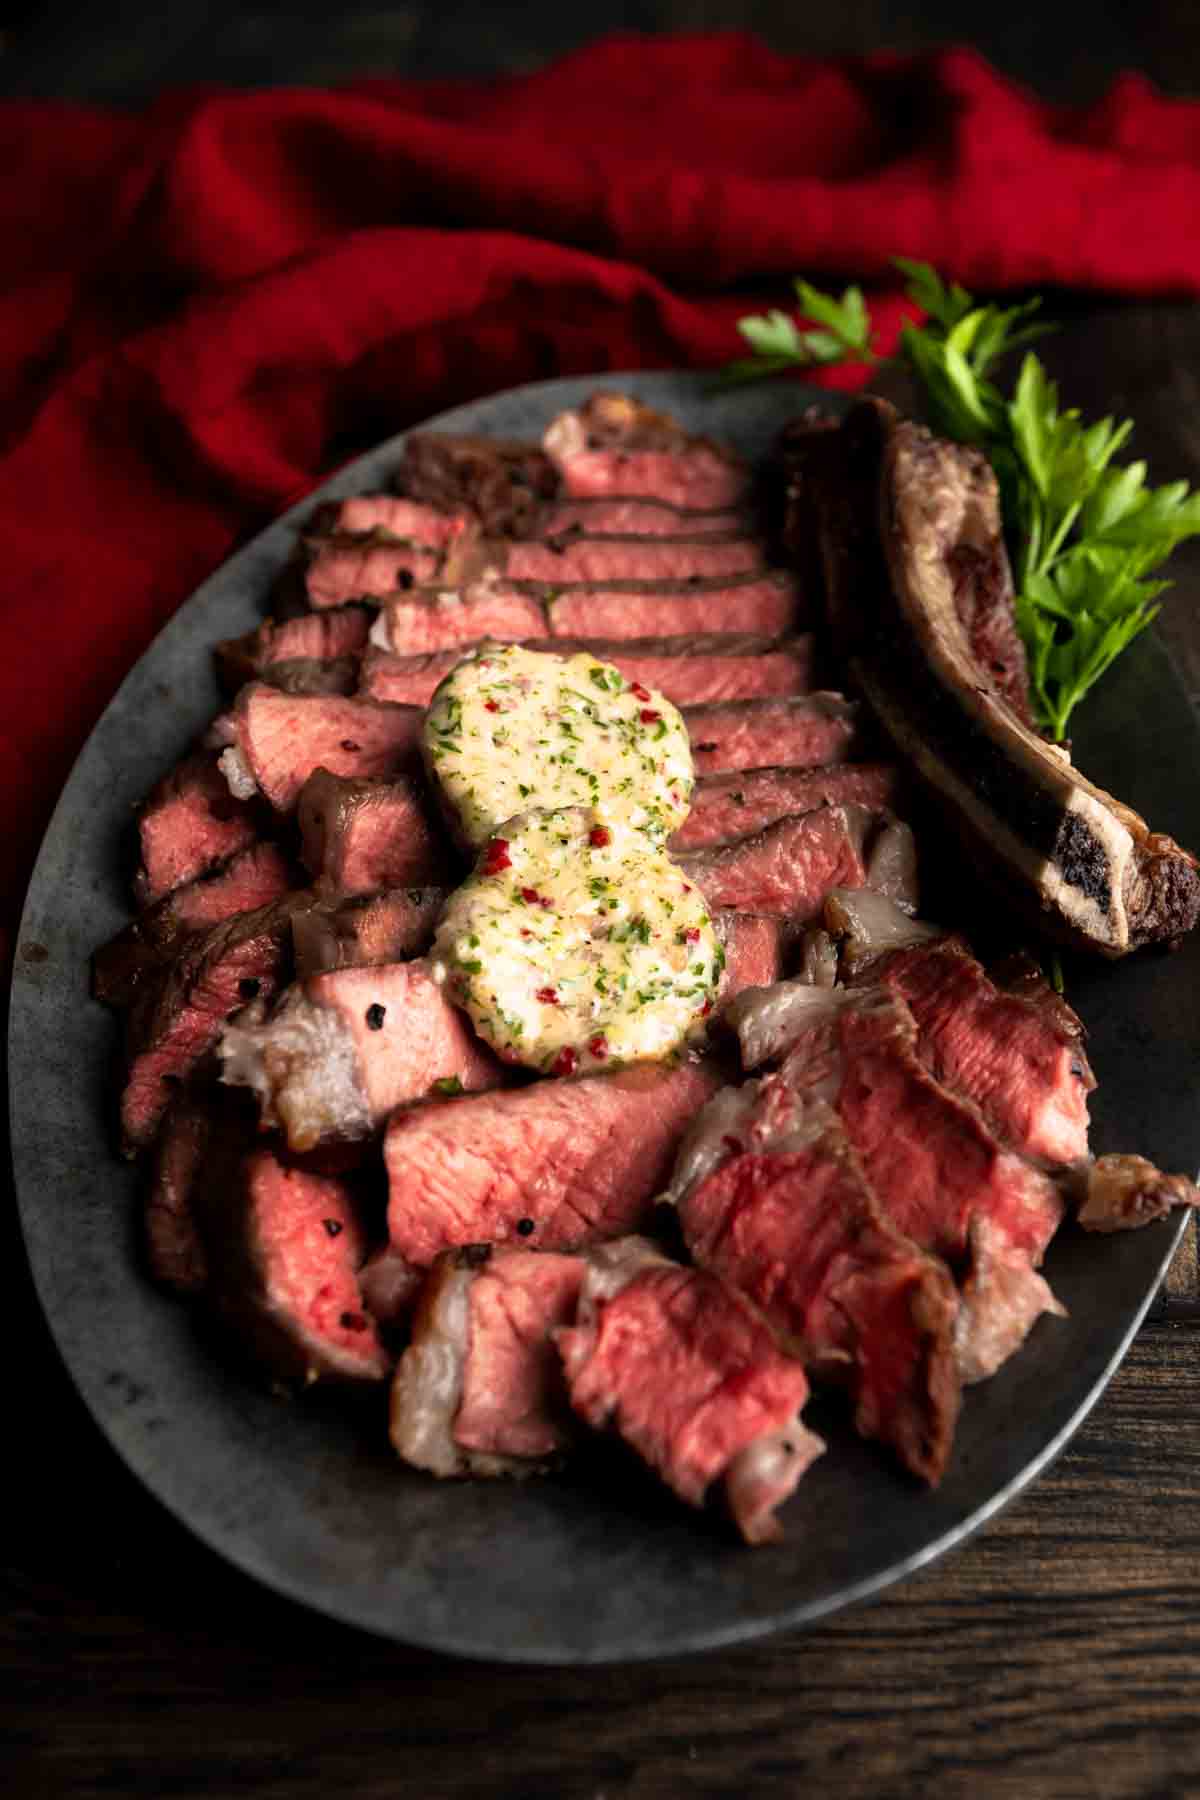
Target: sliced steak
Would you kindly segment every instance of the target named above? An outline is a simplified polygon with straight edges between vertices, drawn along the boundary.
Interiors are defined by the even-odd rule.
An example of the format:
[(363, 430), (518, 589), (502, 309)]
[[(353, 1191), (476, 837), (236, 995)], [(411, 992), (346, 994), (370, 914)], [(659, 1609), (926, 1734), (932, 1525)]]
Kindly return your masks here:
[(154, 1152), (143, 1215), (145, 1253), (152, 1276), (163, 1285), (187, 1296), (201, 1292), (208, 1282), (208, 1257), (196, 1215), (196, 1187), (208, 1151), (215, 1118), (207, 1098), (180, 1092), (170, 1103)]
[(488, 581), (478, 581), (460, 592), (451, 590), (396, 597), (385, 602), (371, 636), (372, 645), (399, 656), (408, 657), (467, 647), (485, 639), (516, 641), (543, 639), (550, 633), (543, 606), (535, 595), (497, 587)]
[(436, 580), (442, 564), (442, 552), (417, 545), (369, 540), (363, 543), (340, 542), (319, 545), (304, 570), (304, 588), (309, 603), (314, 609), (341, 608), (351, 601), (384, 599), (393, 593)]
[(258, 1096), (263, 1124), (281, 1126), (292, 1151), (309, 1151), (323, 1141), (367, 1137), (395, 1108), (445, 1087), (456, 1093), (496, 1086), (507, 1078), (504, 1068), (474, 1036), (463, 1015), (450, 1004), (422, 961), (345, 968), (313, 976), (290, 989), (272, 1011), (260, 1005), (225, 1032), (220, 1045), (224, 1083), (250, 1087)]
[(559, 501), (548, 508), (539, 522), (538, 537), (545, 539), (560, 537), (566, 533), (631, 535), (641, 537), (706, 537), (732, 535), (747, 532), (747, 515), (739, 509), (702, 513), (646, 498), (620, 499), (584, 498)]
[(141, 865), (133, 884), (139, 906), (150, 905), (175, 888), (207, 872), (254, 841), (258, 834), (255, 809), (232, 795), (213, 755), (201, 752), (188, 757), (154, 788), (139, 813)]
[(220, 757), (221, 768), (232, 792), (246, 798), (260, 790), (278, 812), (293, 811), (306, 780), (319, 768), (341, 777), (391, 776), (418, 761), (422, 710), (353, 698), (287, 695), (257, 682), (243, 689), (229, 718), (235, 742)]
[(844, 761), (858, 746), (858, 706), (837, 694), (821, 692), (800, 697), (741, 700), (685, 709), (690, 738), (697, 775), (733, 770), (777, 767), (812, 768)]
[(229, 1174), (208, 1184), (204, 1212), (204, 1232), (211, 1273), (211, 1294), (218, 1310), (259, 1364), (276, 1376), (305, 1386), (321, 1377), (375, 1381), (384, 1379), (391, 1363), (363, 1302), (357, 1276), (364, 1254), (364, 1236), (347, 1185), (338, 1179), (286, 1166), (265, 1149), (236, 1160)]
[(799, 1419), (809, 1390), (802, 1364), (778, 1351), (767, 1328), (741, 1297), (708, 1273), (676, 1266), (636, 1240), (597, 1255), (584, 1285), (577, 1324), (556, 1334), (574, 1408), (596, 1430), (610, 1425), (684, 1502), (698, 1507), (718, 1481), (733, 1518), (747, 1543), (767, 1542), (782, 1535), (774, 1513), (825, 1446)]
[(1082, 1047), (1083, 1028), (1077, 1019), (1065, 1029), (1057, 1011), (1050, 1017), (1036, 1002), (999, 991), (961, 940), (949, 937), (895, 951), (870, 967), (868, 978), (905, 999), (917, 1023), (919, 1054), (938, 1080), (972, 1099), (998, 1137), (1010, 1147), (1047, 1166), (1076, 1163), (1088, 1157), (1088, 1094), (1096, 1084)]
[(642, 1224), (668, 1175), (679, 1138), (691, 1116), (714, 1091), (719, 1078), (707, 1065), (690, 1063), (676, 1067), (644, 1066), (609, 1075), (538, 1081), (528, 1087), (415, 1106), (396, 1113), (389, 1122), (384, 1147), (389, 1183), (388, 1223), (391, 1246), (412, 1265), (427, 1268), (441, 1251), (475, 1242), (523, 1242), (540, 1249), (572, 1249), (621, 1234)]
[(618, 640), (650, 636), (671, 637), (718, 633), (745, 633), (770, 637), (786, 636), (806, 620), (808, 609), (795, 580), (772, 573), (686, 587), (664, 585), (656, 588), (632, 585), (568, 589), (552, 597), (548, 606), (550, 633), (555, 637), (608, 638)]
[(293, 918), (293, 936), (297, 979), (302, 981), (313, 975), (342, 968), (391, 963), (422, 955), (431, 947), (435, 927), (445, 906), (447, 891), (440, 888), (402, 888), (317, 904)]
[(825, 1104), (798, 1093), (791, 1108), (760, 1109), (758, 1083), (724, 1092), (704, 1111), (689, 1134), (686, 1159), (706, 1172), (686, 1189), (678, 1203), (685, 1240), (696, 1261), (753, 1300), (786, 1346), (819, 1374), (848, 1386), (860, 1435), (889, 1443), (908, 1470), (933, 1484), (944, 1471), (952, 1443), (961, 1392), (954, 1347), (959, 1298), (948, 1269), (891, 1225), (870, 1187), (840, 1123)]
[(342, 778), (321, 767), (309, 777), (300, 793), (296, 810), (305, 864), (323, 891), (351, 895), (444, 881), (449, 863), (445, 830), (438, 830), (423, 786), (411, 777), (399, 776), (389, 780)]
[(467, 511), (480, 521), (488, 535), (525, 536), (536, 525), (546, 501), (556, 496), (560, 477), (549, 457), (535, 444), (480, 436), (412, 432), (406, 440), (403, 459), (395, 480), (400, 493), (445, 512)]
[[(679, 707), (722, 701), (807, 693), (810, 686), (811, 638), (774, 639), (742, 634), (709, 634), (688, 638), (658, 638), (623, 640), (556, 638), (554, 652), (569, 655), (585, 652), (617, 667), (627, 680), (658, 690)], [(359, 693), (379, 700), (427, 706), (436, 687), (469, 647), (464, 645), (422, 656), (400, 657), (375, 648), (367, 652), (361, 672)], [(537, 648), (542, 640), (534, 639), (524, 647)]]
[(315, 685), (323, 678), (327, 684), (321, 691), (352, 691), (357, 664), (365, 647), (372, 616), (364, 607), (353, 606), (303, 614), (282, 622), (266, 620), (256, 630), (240, 638), (218, 643), (215, 649), (218, 673), (227, 692), (234, 693), (249, 680), (261, 679), (295, 692), (300, 671), (307, 671), (308, 691), (319, 691)]
[(577, 410), (561, 413), (546, 430), (542, 443), (559, 473), (564, 495), (646, 497), (679, 506), (703, 510), (736, 507), (744, 500), (749, 484), (749, 470), (731, 452), (706, 439), (689, 437), (678, 422), (645, 406), (630, 397), (614, 393), (598, 393)]
[(560, 1457), (573, 1436), (564, 1379), (552, 1332), (573, 1322), (586, 1267), (582, 1258), (551, 1253), (491, 1249), (482, 1245), (441, 1256), (430, 1274), (414, 1319), (411, 1341), (398, 1366), (391, 1401), (391, 1438), (404, 1459), (435, 1474), (523, 1474), (547, 1467)]
[(673, 852), (720, 844), (755, 833), (789, 815), (802, 814), (825, 805), (851, 803), (878, 810), (894, 801), (899, 776), (894, 766), (881, 764), (851, 764), (816, 768), (759, 768), (702, 776), (692, 792), (690, 816), (670, 838)]
[[(1001, 681), (978, 661), (962, 608), (964, 568), (994, 569), (1003, 552), (996, 478), (979, 452), (933, 438), (877, 402), (858, 406), (844, 424), (846, 459), (857, 471), (851, 499), (832, 480), (820, 499), (823, 534), (830, 540), (828, 597), (835, 617), (845, 622), (852, 678), (895, 743), (928, 785), (971, 859), (1042, 932), (1113, 958), (1151, 942), (1172, 942), (1191, 929), (1200, 913), (1200, 870), (1194, 857), (1075, 771), (1064, 751), (1043, 741), (1015, 710)], [(869, 524), (857, 523), (854, 556), (834, 542), (865, 495)]]
[(93, 955), (93, 992), (96, 998), (112, 1006), (129, 1006), (141, 988), (156, 976), (188, 936), (240, 913), (252, 911), (282, 897), (299, 882), (294, 869), (274, 844), (253, 843), (216, 869), (169, 892)]
[(477, 523), (473, 515), (465, 511), (445, 511), (404, 496), (380, 493), (349, 497), (332, 507), (323, 528), (335, 534), (360, 535), (381, 531), (397, 541), (444, 551), (464, 535), (475, 530)]
[(717, 913), (715, 921), (724, 945), (726, 962), (717, 1002), (719, 1010), (746, 988), (768, 987), (779, 982), (782, 970), (786, 934), (781, 919), (742, 913)]
[(827, 894), (834, 888), (866, 886), (869, 839), (880, 816), (856, 805), (824, 806), (802, 815), (783, 818), (759, 833), (728, 843), (679, 855), (676, 860), (713, 906), (786, 918), (795, 927), (817, 919)]
[(1018, 1347), (1041, 1312), (1061, 1310), (1036, 1267), (1063, 1214), (1062, 1202), (1050, 1178), (998, 1144), (976, 1108), (941, 1085), (919, 1059), (915, 1019), (901, 997), (882, 990), (824, 992), (813, 989), (804, 1024), (798, 1019), (780, 1070), (761, 1084), (762, 1107), (787, 1112), (797, 1095), (833, 1105), (888, 1221), (922, 1248), (943, 1257), (960, 1278), (961, 1303), (957, 1334), (959, 1364), (964, 1380), (982, 1379)]
[(557, 589), (565, 584), (643, 581), (689, 582), (701, 579), (727, 578), (763, 570), (765, 560), (762, 546), (757, 539), (743, 535), (726, 538), (684, 536), (671, 539), (611, 534), (588, 536), (571, 535), (498, 547), (491, 565), (509, 581), (545, 583)]
[(129, 1067), (120, 1107), (123, 1144), (126, 1154), (134, 1154), (152, 1143), (172, 1094), (200, 1060), (214, 1047), (228, 1018), (255, 998), (272, 995), (284, 975), (290, 949), (290, 923), (293, 912), (308, 902), (307, 897), (289, 896), (283, 901), (243, 914), (189, 938), (154, 988), (141, 994), (128, 1019)]

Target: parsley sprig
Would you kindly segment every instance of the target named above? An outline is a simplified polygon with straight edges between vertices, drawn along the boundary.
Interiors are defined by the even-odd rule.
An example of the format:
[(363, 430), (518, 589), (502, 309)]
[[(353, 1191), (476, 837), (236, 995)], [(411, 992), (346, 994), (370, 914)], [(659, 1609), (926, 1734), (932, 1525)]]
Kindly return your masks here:
[[(928, 264), (895, 259), (907, 279), (906, 294), (927, 315), (923, 325), (904, 324), (898, 354), (919, 383), (932, 428), (947, 436), (977, 446), (988, 455), (998, 475), (1016, 592), (1016, 623), (1027, 648), (1033, 709), (1055, 742), (1064, 739), (1070, 714), (1116, 658), (1157, 616), (1156, 598), (1169, 583), (1151, 576), (1183, 539), (1200, 533), (1200, 497), (1183, 481), (1147, 488), (1145, 462), (1116, 462), (1134, 426), (1108, 417), (1086, 426), (1076, 409), (1061, 409), (1057, 388), (1028, 345), (1053, 327), (1038, 318), (1038, 298), (1007, 307), (980, 304), (958, 284), (946, 284)], [(838, 298), (797, 280), (799, 311), (809, 330), (779, 310), (739, 321), (739, 330), (754, 354), (726, 366), (726, 378), (745, 381), (791, 369), (846, 362), (879, 365), (862, 291), (851, 285)], [(1008, 394), (992, 379), (996, 363), (1017, 349), (1025, 349), (1016, 384)]]

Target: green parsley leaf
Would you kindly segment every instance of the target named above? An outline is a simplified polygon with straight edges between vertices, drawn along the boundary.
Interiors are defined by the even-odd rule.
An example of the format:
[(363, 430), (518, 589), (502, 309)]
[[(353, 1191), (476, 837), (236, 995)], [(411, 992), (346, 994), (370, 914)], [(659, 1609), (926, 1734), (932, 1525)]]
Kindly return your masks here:
[[(1040, 723), (1060, 742), (1074, 709), (1126, 647), (1153, 621), (1165, 582), (1149, 577), (1181, 541), (1200, 532), (1200, 497), (1182, 481), (1148, 489), (1145, 463), (1115, 461), (1133, 431), (1132, 422), (1105, 417), (1088, 426), (1074, 409), (1061, 407), (1056, 386), (1029, 345), (1054, 327), (1037, 317), (1041, 302), (1035, 297), (1009, 307), (979, 303), (957, 283), (946, 284), (929, 264), (896, 257), (909, 299), (925, 313), (925, 324), (902, 326), (898, 356), (921, 388), (928, 422), (941, 434), (980, 447), (993, 463), (999, 482), (1016, 592), (1015, 619), (1027, 651), (1032, 705)], [(848, 287), (839, 298), (796, 280), (801, 317), (818, 328), (808, 331), (781, 310), (742, 320), (738, 328), (755, 354), (726, 366), (725, 376), (741, 380), (820, 363), (876, 361), (862, 290)], [(991, 378), (997, 362), (1019, 349), (1025, 350), (1015, 385), (1008, 394)]]

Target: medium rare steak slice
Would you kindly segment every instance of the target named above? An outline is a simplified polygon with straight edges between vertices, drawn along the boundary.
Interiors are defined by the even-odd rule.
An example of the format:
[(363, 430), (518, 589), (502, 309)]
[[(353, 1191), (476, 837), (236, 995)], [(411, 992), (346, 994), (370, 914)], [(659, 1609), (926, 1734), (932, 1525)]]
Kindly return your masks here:
[[(776, 639), (734, 634), (700, 634), (692, 638), (604, 639), (555, 639), (554, 650), (560, 654), (588, 653), (618, 668), (627, 680), (661, 692), (676, 705), (687, 706), (720, 701), (807, 693), (810, 683), (812, 640), (807, 637)], [(427, 705), (438, 684), (471, 646), (461, 646), (422, 656), (400, 657), (372, 647), (361, 664), (360, 694), (393, 703)], [(534, 640), (523, 647), (538, 648), (541, 640)]]
[(238, 1158), (229, 1174), (206, 1184), (203, 1226), (211, 1273), (210, 1293), (221, 1315), (260, 1365), (282, 1379), (306, 1386), (321, 1377), (375, 1381), (384, 1379), (391, 1363), (364, 1304), (356, 1275), (364, 1256), (364, 1234), (345, 1182), (284, 1165), (267, 1150)]
[(880, 990), (812, 992), (805, 1022), (795, 1016), (791, 1042), (777, 1073), (764, 1079), (760, 1092), (763, 1111), (789, 1112), (795, 1095), (827, 1101), (836, 1112), (891, 1225), (930, 1252), (942, 1256), (960, 1276), (962, 1300), (957, 1332), (959, 1364), (964, 1380), (982, 1379), (1019, 1346), (1040, 1312), (1061, 1310), (1036, 1267), (1063, 1214), (1062, 1201), (1048, 1176), (998, 1145), (976, 1108), (941, 1085), (919, 1059), (914, 1018), (902, 998)]
[(293, 937), (297, 979), (302, 981), (315, 974), (341, 968), (392, 963), (424, 954), (432, 944), (433, 934), (448, 897), (445, 889), (435, 888), (397, 888), (319, 904), (293, 917)]
[(567, 584), (642, 581), (690, 582), (702, 579), (728, 578), (762, 570), (765, 560), (761, 542), (750, 536), (657, 538), (610, 534), (589, 536), (569, 536), (495, 547), (489, 565), (511, 582), (536, 582), (558, 588)]
[(785, 942), (784, 926), (780, 919), (745, 913), (717, 913), (714, 921), (724, 946), (726, 962), (717, 998), (718, 1012), (738, 994), (747, 988), (771, 986), (780, 980)]
[(585, 535), (600, 534), (630, 535), (641, 537), (705, 537), (744, 534), (749, 522), (745, 512), (737, 508), (708, 512), (699, 512), (644, 498), (585, 498), (559, 501), (548, 508), (539, 522), (537, 536), (542, 539), (559, 537), (568, 532)]
[(889, 1223), (837, 1119), (825, 1104), (796, 1093), (793, 1104), (758, 1120), (758, 1083), (722, 1092), (695, 1122), (683, 1161), (706, 1171), (684, 1191), (678, 1203), (685, 1242), (698, 1263), (753, 1300), (792, 1354), (849, 1389), (859, 1434), (890, 1443), (906, 1468), (932, 1484), (941, 1477), (951, 1448), (961, 1392), (953, 1342), (960, 1301), (948, 1269)]
[(782, 1534), (774, 1513), (825, 1446), (799, 1419), (809, 1391), (802, 1364), (778, 1351), (768, 1329), (739, 1295), (708, 1273), (671, 1264), (644, 1241), (630, 1240), (595, 1254), (580, 1298), (579, 1323), (556, 1334), (574, 1408), (596, 1430), (610, 1425), (684, 1502), (699, 1507), (718, 1481), (733, 1518), (747, 1543), (769, 1542)]
[(614, 588), (594, 586), (557, 592), (547, 607), (551, 636), (625, 639), (651, 636), (670, 637), (727, 632), (777, 637), (787, 635), (806, 619), (808, 610), (795, 580), (771, 572), (708, 585), (647, 587), (629, 584)]
[[(1191, 929), (1200, 915), (1200, 868), (1190, 854), (1074, 770), (1064, 750), (1046, 743), (1017, 713), (999, 680), (979, 663), (960, 602), (965, 569), (979, 557), (988, 569), (1004, 554), (996, 480), (980, 453), (933, 438), (877, 401), (858, 406), (844, 424), (847, 459), (857, 471), (854, 496), (820, 493), (821, 528), (827, 542), (827, 598), (835, 618), (846, 622), (852, 678), (897, 746), (930, 788), (973, 861), (1042, 932), (1113, 958), (1152, 942), (1172, 942)], [(847, 514), (860, 513), (864, 495), (869, 523), (857, 523), (854, 556), (837, 542)]]
[(307, 779), (319, 768), (342, 777), (390, 776), (417, 762), (422, 714), (419, 708), (384, 705), (368, 700), (327, 696), (292, 696), (255, 682), (242, 690), (228, 721), (235, 741), (221, 753), (220, 763), (231, 790), (244, 799), (260, 790), (278, 812), (292, 812)]
[(252, 911), (282, 897), (299, 882), (292, 868), (275, 844), (253, 843), (210, 873), (172, 890), (93, 955), (93, 992), (96, 998), (112, 1006), (128, 1006), (142, 987), (154, 978), (187, 937), (240, 913)]
[(523, 641), (544, 638), (550, 633), (543, 605), (535, 595), (496, 587), (492, 582), (481, 580), (462, 589), (399, 596), (385, 602), (371, 634), (371, 645), (396, 655), (408, 657), (467, 647), (482, 640)]
[(296, 810), (305, 864), (323, 891), (352, 895), (369, 893), (378, 889), (422, 885), (446, 878), (448, 859), (445, 831), (437, 830), (423, 787), (413, 778), (357, 779), (335, 776), (322, 767), (309, 777), (299, 795)]
[(673, 852), (706, 847), (750, 835), (790, 815), (807, 813), (824, 805), (854, 803), (876, 810), (890, 804), (895, 797), (899, 774), (892, 764), (850, 764), (815, 768), (760, 768), (701, 776), (692, 792), (690, 816), (669, 840)]
[(272, 1011), (259, 1007), (225, 1031), (220, 1047), (224, 1083), (249, 1087), (258, 1095), (264, 1125), (281, 1125), (292, 1151), (309, 1151), (325, 1140), (367, 1137), (395, 1108), (446, 1087), (453, 1093), (491, 1087), (507, 1079), (504, 1068), (475, 1037), (462, 1014), (450, 1004), (422, 961), (351, 967), (314, 976), (290, 989)]
[(315, 609), (340, 608), (352, 601), (382, 599), (394, 593), (436, 579), (442, 563), (442, 552), (421, 546), (372, 540), (364, 543), (321, 543), (304, 570), (304, 589), (310, 605)]
[(258, 835), (255, 809), (232, 795), (213, 755), (202, 751), (188, 757), (154, 788), (141, 809), (138, 824), (142, 863), (133, 883), (138, 905), (149, 905), (178, 886), (200, 876), (254, 841)]
[(389, 1182), (388, 1228), (392, 1249), (415, 1267), (428, 1267), (443, 1250), (473, 1243), (523, 1241), (539, 1249), (573, 1249), (619, 1235), (643, 1224), (669, 1174), (677, 1144), (690, 1118), (717, 1088), (718, 1074), (704, 1063), (650, 1065), (607, 1075), (537, 1081), (530, 1086), (406, 1108), (391, 1117), (383, 1144)]
[(880, 816), (856, 805), (822, 807), (802, 815), (783, 818), (757, 834), (717, 846), (680, 855), (675, 859), (712, 906), (787, 918), (794, 925), (806, 924), (818, 917), (826, 896), (834, 888), (867, 885), (868, 844)]
[(869, 968), (868, 978), (905, 999), (917, 1023), (917, 1051), (938, 1080), (974, 1101), (998, 1137), (1013, 1149), (1048, 1166), (1075, 1163), (1088, 1157), (1087, 1095), (1096, 1084), (1082, 1047), (1083, 1029), (1077, 1018), (1072, 1029), (1064, 1027), (1057, 1007), (1051, 1017), (1033, 1001), (999, 991), (960, 939), (947, 937), (894, 952)]
[(356, 535), (381, 532), (397, 541), (444, 551), (464, 535), (475, 531), (477, 523), (474, 516), (464, 511), (446, 511), (403, 496), (380, 493), (350, 497), (330, 508), (327, 521), (323, 521), (324, 529), (332, 533)]
[(561, 413), (545, 431), (543, 445), (559, 473), (564, 495), (646, 497), (678, 506), (706, 510), (739, 506), (748, 491), (749, 475), (745, 465), (729, 451), (704, 438), (689, 437), (677, 421), (623, 394), (602, 392), (592, 396), (580, 409)]
[(476, 1245), (440, 1256), (424, 1287), (413, 1323), (411, 1341), (397, 1368), (391, 1401), (391, 1438), (396, 1449), (407, 1461), (438, 1475), (532, 1473), (558, 1460), (574, 1435), (561, 1365), (551, 1333), (573, 1322), (586, 1267), (581, 1257)]
[(697, 775), (733, 770), (788, 766), (792, 768), (816, 767), (844, 761), (858, 746), (858, 707), (837, 694), (821, 692), (800, 697), (770, 698), (733, 701), (689, 708), (685, 712)]
[[(216, 644), (215, 651), (218, 673), (227, 692), (233, 694), (248, 681), (261, 679), (295, 692), (298, 671), (308, 671), (309, 691), (318, 691), (314, 684), (324, 677), (327, 684), (321, 691), (353, 691), (352, 675), (366, 644), (372, 616), (364, 607), (353, 606), (309, 613), (281, 622), (266, 620), (254, 632)], [(349, 687), (336, 685), (349, 679)]]
[(120, 1107), (123, 1147), (130, 1156), (150, 1145), (175, 1089), (216, 1043), (228, 1018), (252, 1000), (273, 993), (284, 971), (290, 946), (290, 923), (293, 912), (309, 902), (309, 896), (291, 895), (279, 902), (235, 917), (189, 939), (153, 989), (142, 994), (128, 1017), (129, 1068)]
[(536, 525), (545, 501), (556, 496), (560, 480), (551, 459), (535, 444), (489, 437), (418, 432), (408, 435), (395, 483), (400, 493), (446, 512), (466, 511), (478, 519), (488, 535), (524, 536)]

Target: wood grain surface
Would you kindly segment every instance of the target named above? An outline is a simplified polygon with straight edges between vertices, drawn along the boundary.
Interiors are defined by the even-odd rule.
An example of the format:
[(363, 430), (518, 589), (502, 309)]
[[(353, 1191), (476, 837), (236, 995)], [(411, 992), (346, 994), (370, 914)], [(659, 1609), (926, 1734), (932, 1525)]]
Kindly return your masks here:
[[(626, 1669), (556, 1672), (460, 1663), (400, 1649), (321, 1620), (259, 1589), (203, 1549), (144, 1493), (99, 1437), (59, 1365), (31, 1290), (9, 1203), (0, 1224), (9, 1295), (0, 1322), (8, 1398), (0, 1587), (0, 1791), (9, 1796), (109, 1800), (132, 1795), (377, 1800), (643, 1800), (746, 1795), (958, 1800), (1185, 1800), (1200, 1793), (1200, 1328), (1195, 1239), (1176, 1262), (1172, 1295), (1144, 1329), (1117, 1378), (1057, 1465), (966, 1547), (874, 1602), (746, 1650)], [(831, 50), (968, 35), (961, 8), (931, 0), (903, 11), (867, 0), (832, 9), (678, 1), (637, 8), (499, 6), (290, 7), (275, 39), (262, 9), (205, 8), (174, 0), (150, 21), (147, 8), (10, 7), (0, 90), (123, 97), (149, 92), (163, 79), (320, 80), (396, 67), (419, 74), (528, 63), (609, 24), (700, 26), (751, 22), (784, 48)], [(1200, 475), (1200, 306), (1127, 304), (1054, 296), (1065, 329), (1043, 349), (1068, 398), (1086, 412), (1130, 411), (1154, 480)], [(981, 45), (1043, 92), (1088, 98), (1118, 62), (1140, 62), (1176, 89), (1200, 88), (1200, 37), (1191, 0), (1087, 12), (1070, 8), (976, 10)], [(1200, 706), (1200, 545), (1179, 552), (1161, 629), (1194, 702)]]

